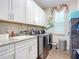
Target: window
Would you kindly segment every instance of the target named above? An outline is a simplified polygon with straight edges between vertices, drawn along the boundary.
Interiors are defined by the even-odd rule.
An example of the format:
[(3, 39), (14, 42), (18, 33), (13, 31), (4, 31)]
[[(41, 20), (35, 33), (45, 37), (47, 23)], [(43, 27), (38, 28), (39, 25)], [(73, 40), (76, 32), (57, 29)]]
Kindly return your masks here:
[(54, 17), (55, 15), (54, 20), (54, 33), (59, 34), (64, 34), (65, 32), (65, 28), (64, 24), (65, 26), (64, 19), (65, 21), (64, 17), (65, 15), (64, 11), (58, 11), (60, 12), (55, 12)]
[(55, 22), (64, 22), (64, 12), (62, 11), (58, 12), (55, 12)]

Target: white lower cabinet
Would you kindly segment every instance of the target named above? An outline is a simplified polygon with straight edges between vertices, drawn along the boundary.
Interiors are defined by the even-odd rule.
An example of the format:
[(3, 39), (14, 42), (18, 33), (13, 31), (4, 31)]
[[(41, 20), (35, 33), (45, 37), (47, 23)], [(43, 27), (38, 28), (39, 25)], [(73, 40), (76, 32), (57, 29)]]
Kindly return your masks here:
[(18, 42), (8, 45), (1, 47), (0, 48), (0, 59), (36, 59), (37, 57), (37, 38), (32, 38), (34, 39), (31, 39), (23, 41)]
[(28, 41), (27, 40), (22, 42), (16, 43), (15, 46), (15, 59), (36, 59), (37, 57), (37, 41), (33, 41), (34, 39)]
[(36, 59), (37, 57), (37, 45), (32, 45), (30, 48), (30, 52), (29, 50), (30, 53), (30, 57), (31, 55), (30, 59)]
[(29, 57), (28, 46), (27, 49), (24, 45), (24, 47), (17, 49), (16, 48), (15, 59), (29, 59)]
[(36, 59), (37, 57), (37, 45), (31, 45), (27, 47), (25, 47), (25, 46), (20, 48), (16, 50), (15, 59)]
[(14, 46), (15, 45), (11, 44), (9, 45), (8, 45), (0, 47), (0, 59), (14, 59)]

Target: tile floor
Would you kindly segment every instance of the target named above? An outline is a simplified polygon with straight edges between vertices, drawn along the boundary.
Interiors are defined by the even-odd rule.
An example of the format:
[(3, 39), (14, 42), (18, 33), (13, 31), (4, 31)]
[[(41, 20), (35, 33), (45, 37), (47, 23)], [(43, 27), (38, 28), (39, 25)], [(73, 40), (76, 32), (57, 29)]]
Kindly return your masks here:
[(54, 50), (50, 50), (49, 54), (46, 59), (70, 59), (69, 53), (66, 51)]

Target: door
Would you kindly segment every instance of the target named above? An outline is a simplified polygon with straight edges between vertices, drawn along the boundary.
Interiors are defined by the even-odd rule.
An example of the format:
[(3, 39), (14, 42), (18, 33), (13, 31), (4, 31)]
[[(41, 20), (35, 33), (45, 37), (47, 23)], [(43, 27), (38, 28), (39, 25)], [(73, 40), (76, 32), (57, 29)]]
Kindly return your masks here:
[(16, 59), (29, 59), (30, 56), (29, 55), (28, 47), (25, 46), (21, 48), (14, 50), (16, 51), (15, 58)]
[(25, 23), (25, 0), (12, 0), (12, 8), (13, 10), (12, 11), (14, 20), (18, 22)]
[(8, 52), (10, 53), (5, 53), (7, 54), (0, 55), (0, 59), (14, 59), (14, 53), (12, 52)]
[(8, 20), (8, 0), (0, 0), (0, 19), (7, 20)]

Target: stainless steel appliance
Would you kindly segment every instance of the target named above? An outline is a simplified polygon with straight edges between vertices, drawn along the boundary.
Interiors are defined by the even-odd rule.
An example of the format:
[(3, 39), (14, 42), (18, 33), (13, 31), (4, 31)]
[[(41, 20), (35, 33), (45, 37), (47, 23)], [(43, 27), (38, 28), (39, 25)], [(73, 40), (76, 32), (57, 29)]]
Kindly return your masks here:
[(38, 59), (44, 59), (48, 56), (49, 52), (49, 51), (52, 47), (51, 42), (52, 44), (52, 39), (51, 41), (52, 37), (51, 34), (40, 34), (42, 35), (38, 35)]
[(43, 59), (43, 36), (39, 35), (38, 36), (38, 58), (36, 59)]
[(38, 41), (37, 39), (38, 42), (37, 45), (38, 45), (37, 49), (38, 47), (38, 55), (37, 59), (45, 59), (47, 56), (49, 52), (51, 43), (51, 40), (50, 41), (49, 38), (52, 39), (51, 38), (51, 34), (50, 37), (49, 36), (49, 34), (46, 34), (44, 29), (42, 30), (35, 30), (34, 29), (33, 34), (30, 35), (34, 35), (37, 36)]

